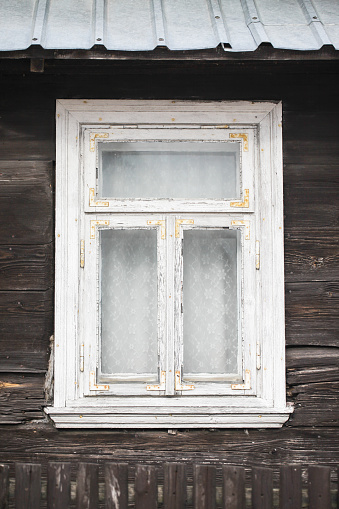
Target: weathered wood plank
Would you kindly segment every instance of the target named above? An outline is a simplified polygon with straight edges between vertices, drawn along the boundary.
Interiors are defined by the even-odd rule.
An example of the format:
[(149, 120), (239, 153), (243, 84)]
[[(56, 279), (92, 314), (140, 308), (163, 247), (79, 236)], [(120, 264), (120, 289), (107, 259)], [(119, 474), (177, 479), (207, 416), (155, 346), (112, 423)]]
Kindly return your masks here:
[(7, 465), (0, 464), (0, 509), (9, 509), (9, 466)]
[(285, 322), (286, 340), (286, 344), (295, 346), (299, 345), (318, 346), (338, 346), (338, 328), (337, 321), (330, 318), (323, 318), (320, 320), (315, 317), (312, 319), (308, 319), (304, 316), (298, 318), (297, 313), (295, 313), (294, 318), (288, 317)]
[(303, 187), (288, 185), (284, 185), (284, 198), (285, 230), (287, 233), (291, 228), (299, 230), (309, 228), (313, 230), (317, 228), (339, 229), (339, 187), (330, 187), (330, 182), (328, 187), (311, 186)]
[(38, 464), (21, 464), (19, 463), (15, 465), (15, 505), (16, 509), (37, 509), (40, 507), (41, 491), (41, 466)]
[(246, 507), (245, 494), (245, 469), (242, 467), (223, 465), (223, 509), (242, 509)]
[(286, 232), (284, 245), (285, 255), (285, 282), (296, 282), (329, 281), (338, 280), (339, 268), (339, 230), (332, 230), (320, 228), (313, 230), (290, 230)]
[(158, 505), (157, 500), (157, 471), (155, 467), (151, 466), (137, 465), (135, 473), (135, 484), (134, 488), (135, 492), (135, 509), (156, 509)]
[(195, 509), (214, 509), (216, 506), (216, 470), (215, 466), (207, 465), (193, 465), (193, 504)]
[(330, 468), (322, 466), (313, 466), (308, 468), (308, 483), (309, 505), (309, 509), (331, 509), (330, 477)]
[(71, 463), (56, 462), (54, 463), (49, 463), (47, 471), (47, 509), (68, 509), (71, 501), (70, 495), (71, 479)]
[(331, 347), (289, 347), (286, 351), (287, 382), (292, 385), (300, 383), (300, 384), (331, 381), (336, 381), (339, 377), (339, 348)]
[[(307, 163), (299, 164), (284, 164), (284, 184), (287, 186), (291, 186), (310, 187), (317, 186), (328, 187), (330, 186), (339, 187), (339, 177), (338, 168), (339, 164), (326, 164), (326, 158), (321, 164), (305, 164)], [(295, 126), (291, 122), (288, 126), (287, 131), (289, 131)], [(313, 126), (311, 127), (313, 134), (317, 133)], [(327, 111), (324, 114), (325, 118), (328, 113)], [(286, 130), (284, 127), (284, 134)]]
[(287, 392), (288, 396), (291, 397), (294, 403), (294, 412), (290, 419), (290, 425), (295, 426), (339, 426), (339, 404), (338, 399), (339, 381), (321, 382), (316, 383), (312, 382), (304, 385), (295, 385), (289, 388)]
[(252, 470), (252, 505), (253, 509), (272, 509), (273, 503), (273, 473), (271, 469), (265, 468), (254, 467)]
[(166, 463), (164, 466), (164, 509), (181, 509), (185, 507), (186, 500), (187, 496), (186, 491), (186, 468), (185, 464), (181, 463)]
[(339, 149), (336, 137), (330, 135), (326, 138), (319, 138), (316, 140), (308, 139), (284, 139), (284, 161), (288, 164), (303, 164), (307, 163), (312, 164), (317, 164), (321, 165), (326, 159), (326, 163), (336, 165), (339, 161)]
[(0, 244), (46, 244), (52, 242), (53, 238), (53, 191), (52, 187), (54, 179), (53, 174), (53, 166), (51, 162), (0, 161), (0, 218)]
[(76, 509), (97, 509), (98, 505), (98, 464), (80, 463), (77, 474), (76, 497)]
[(302, 491), (301, 468), (297, 466), (289, 465), (285, 465), (280, 468), (280, 489), (279, 493), (280, 497), (280, 505), (279, 509), (302, 509)]
[(128, 463), (105, 463), (105, 475), (106, 509), (128, 509)]
[(53, 265), (54, 255), (54, 243), (44, 245), (26, 245), (22, 246), (18, 245), (10, 245), (0, 246), (0, 291), (13, 290), (46, 290), (52, 287), (54, 283), (53, 278), (54, 269)]
[(36, 292), (32, 291), (16, 292), (0, 292), (0, 372), (21, 371), (35, 371), (39, 372), (44, 371), (47, 367), (47, 351), (49, 342), (49, 338), (53, 333), (53, 290), (48, 290), (45, 292)]
[(44, 403), (44, 377), (37, 375), (1, 374), (0, 379), (0, 423), (13, 424), (17, 424), (32, 419), (38, 419), (43, 417), (41, 408)]

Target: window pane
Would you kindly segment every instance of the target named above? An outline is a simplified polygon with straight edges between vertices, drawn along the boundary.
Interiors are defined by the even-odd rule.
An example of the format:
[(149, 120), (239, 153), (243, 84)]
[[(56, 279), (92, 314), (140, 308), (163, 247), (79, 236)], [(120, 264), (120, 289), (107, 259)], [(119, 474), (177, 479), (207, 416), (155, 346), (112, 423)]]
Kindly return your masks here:
[(157, 233), (155, 229), (147, 230), (115, 230), (111, 229), (101, 231), (101, 371), (106, 374), (127, 373), (137, 374), (157, 373)]
[(185, 374), (190, 373), (233, 374), (238, 372), (238, 357), (239, 351), (238, 328), (238, 232), (226, 229), (212, 230), (193, 230), (184, 231), (183, 300), (183, 312), (184, 370)]
[(157, 198), (190, 199), (231, 199), (240, 197), (239, 170), (239, 144), (235, 142), (200, 143), (196, 142), (151, 142), (113, 143), (101, 143), (101, 169), (99, 179), (99, 193), (101, 197), (112, 198)]

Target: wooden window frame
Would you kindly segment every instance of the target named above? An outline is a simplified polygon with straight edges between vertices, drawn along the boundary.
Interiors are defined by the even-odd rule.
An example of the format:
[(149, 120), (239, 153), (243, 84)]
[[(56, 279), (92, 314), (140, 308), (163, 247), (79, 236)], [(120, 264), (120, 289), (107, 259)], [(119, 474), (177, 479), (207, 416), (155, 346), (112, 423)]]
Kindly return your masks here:
[[(279, 427), (287, 420), (292, 408), (286, 404), (285, 375), (283, 227), (282, 144), (281, 103), (263, 102), (225, 102), (98, 100), (58, 100), (57, 105), (56, 229), (55, 370), (54, 405), (44, 409), (58, 427), (144, 428), (253, 427)], [(173, 382), (166, 382), (161, 373), (153, 391), (126, 393), (124, 388), (112, 392), (108, 382), (97, 380), (96, 368), (98, 356), (96, 343), (85, 335), (92, 317), (84, 319), (83, 295), (96, 291), (92, 284), (99, 229), (111, 227), (110, 221), (119, 225), (119, 215), (129, 218), (127, 223), (140, 225), (140, 212), (152, 221), (161, 236), (161, 225), (153, 222), (167, 220), (165, 213), (176, 214), (176, 218), (185, 219), (177, 231), (193, 227), (184, 223), (191, 215), (198, 214), (201, 227), (226, 227), (239, 228), (248, 252), (243, 277), (246, 287), (244, 307), (251, 300), (242, 323), (246, 356), (241, 381), (211, 395), (209, 384), (201, 384), (202, 389), (196, 392), (184, 390), (185, 381), (175, 372), (177, 391), (173, 392)], [(242, 144), (242, 172), (241, 195), (240, 200), (178, 201), (155, 200), (123, 201), (95, 197), (97, 145), (111, 139), (212, 140), (232, 140)], [(161, 392), (164, 382), (169, 398)], [(85, 271), (86, 264), (92, 264), (92, 270)], [(169, 222), (175, 234), (172, 218)], [(179, 239), (175, 249), (180, 249)]]

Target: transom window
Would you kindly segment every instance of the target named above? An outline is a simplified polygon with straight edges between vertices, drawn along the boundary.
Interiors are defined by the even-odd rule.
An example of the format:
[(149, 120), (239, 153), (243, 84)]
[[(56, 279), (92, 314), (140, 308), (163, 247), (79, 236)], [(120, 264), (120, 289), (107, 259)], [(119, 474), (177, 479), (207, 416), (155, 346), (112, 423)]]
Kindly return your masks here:
[(289, 410), (285, 405), (283, 339), (282, 191), (279, 113), (281, 106), (269, 103), (197, 103), (109, 101), (104, 108), (101, 101), (62, 101), (58, 104), (60, 136), (67, 130), (70, 137), (59, 139), (57, 222), (56, 357), (56, 403), (47, 410), (58, 426), (111, 426), (126, 427), (149, 426), (279, 426), (286, 420)]

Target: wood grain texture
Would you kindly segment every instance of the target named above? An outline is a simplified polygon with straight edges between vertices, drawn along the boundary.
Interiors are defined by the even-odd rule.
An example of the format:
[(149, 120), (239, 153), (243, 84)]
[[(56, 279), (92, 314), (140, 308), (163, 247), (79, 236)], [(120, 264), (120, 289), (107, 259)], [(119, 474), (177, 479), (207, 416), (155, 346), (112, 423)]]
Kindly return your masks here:
[(273, 503), (273, 474), (270, 469), (264, 468), (255, 467), (252, 471), (252, 509), (272, 509)]
[(308, 482), (309, 504), (309, 509), (331, 509), (330, 479), (330, 468), (323, 466), (311, 466), (308, 471)]
[(40, 464), (21, 464), (19, 463), (15, 465), (15, 509), (37, 509), (40, 507), (41, 493), (41, 468)]
[(53, 243), (43, 245), (8, 245), (0, 246), (0, 291), (13, 290), (19, 291), (28, 290), (38, 290), (43, 291), (53, 287), (54, 283), (53, 275), (54, 247)]
[(186, 490), (186, 476), (187, 476), (185, 464), (181, 463), (166, 463), (164, 466), (164, 509), (181, 509), (185, 507), (187, 497)]
[(54, 180), (53, 171), (53, 166), (51, 162), (7, 161), (0, 161), (0, 244), (46, 244), (53, 241), (53, 184)]
[(7, 465), (0, 464), (0, 509), (9, 509), (9, 466)]
[(279, 509), (302, 509), (302, 489), (301, 468), (296, 466), (289, 465), (285, 465), (280, 468), (280, 489), (279, 493), (280, 505)]
[(97, 509), (98, 505), (98, 465), (94, 464), (86, 463), (80, 463), (77, 474), (76, 497), (76, 509)]
[(195, 509), (216, 509), (216, 470), (215, 466), (207, 465), (194, 465), (193, 470), (193, 504)]
[(135, 509), (156, 509), (158, 505), (157, 500), (157, 471), (155, 467), (151, 466), (137, 465), (135, 472), (135, 484), (134, 488), (135, 492)]
[(224, 465), (223, 468), (223, 509), (242, 509), (246, 507), (245, 492), (245, 469), (242, 467), (238, 467), (234, 466)]
[(70, 504), (71, 468), (71, 463), (56, 462), (54, 463), (49, 463), (47, 469), (47, 509), (68, 509)]
[(105, 468), (105, 477), (106, 509), (128, 509), (128, 464), (124, 463), (106, 463)]
[(44, 377), (40, 375), (6, 374), (5, 373), (0, 375), (0, 424), (16, 424), (33, 419), (39, 419), (43, 418), (42, 407), (44, 403)]

